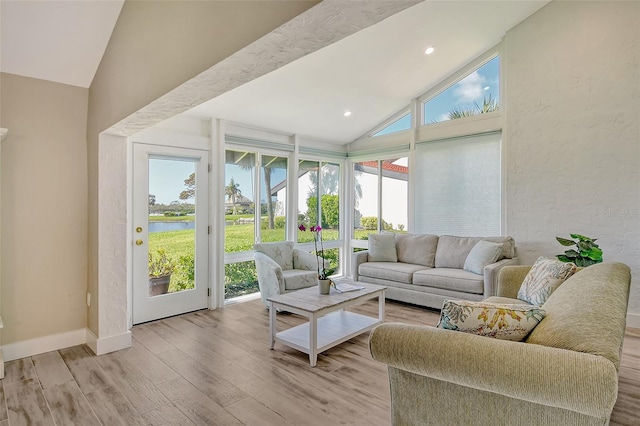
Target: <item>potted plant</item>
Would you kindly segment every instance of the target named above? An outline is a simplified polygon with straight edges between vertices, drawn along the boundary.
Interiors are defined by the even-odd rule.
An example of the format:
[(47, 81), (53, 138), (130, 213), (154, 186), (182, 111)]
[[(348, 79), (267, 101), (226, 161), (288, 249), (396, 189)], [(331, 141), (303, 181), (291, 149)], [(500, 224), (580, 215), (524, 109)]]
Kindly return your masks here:
[(603, 261), (602, 251), (595, 242), (597, 240), (578, 234), (569, 234), (573, 240), (559, 237), (555, 238), (562, 246), (576, 246), (576, 249), (570, 249), (561, 254), (556, 256), (561, 262), (573, 262), (579, 267), (586, 267)]
[(168, 255), (164, 249), (158, 249), (155, 254), (150, 251), (149, 254), (149, 296), (155, 296), (167, 293), (172, 273), (176, 270), (176, 265), (175, 260)]
[[(334, 268), (324, 268), (324, 251), (321, 232), (322, 228), (318, 225), (314, 225), (309, 228), (310, 232), (312, 232), (314, 236), (315, 253), (316, 255), (319, 290), (321, 294), (329, 294), (330, 290), (330, 286), (334, 283), (328, 277), (334, 272)], [(297, 228), (303, 232), (307, 230), (304, 224), (300, 224)], [(318, 250), (318, 242), (320, 242), (320, 250)], [(320, 259), (322, 259), (322, 267), (320, 264)]]

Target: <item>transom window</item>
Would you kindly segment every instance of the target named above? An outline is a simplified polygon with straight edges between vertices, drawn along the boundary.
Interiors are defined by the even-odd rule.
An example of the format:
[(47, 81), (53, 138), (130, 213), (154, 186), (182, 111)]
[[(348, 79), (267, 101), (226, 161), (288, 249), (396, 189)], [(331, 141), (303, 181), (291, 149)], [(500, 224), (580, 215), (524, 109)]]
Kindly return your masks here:
[(457, 82), (423, 104), (423, 124), (430, 124), (497, 111), (499, 109), (500, 63), (498, 55), (473, 71)]

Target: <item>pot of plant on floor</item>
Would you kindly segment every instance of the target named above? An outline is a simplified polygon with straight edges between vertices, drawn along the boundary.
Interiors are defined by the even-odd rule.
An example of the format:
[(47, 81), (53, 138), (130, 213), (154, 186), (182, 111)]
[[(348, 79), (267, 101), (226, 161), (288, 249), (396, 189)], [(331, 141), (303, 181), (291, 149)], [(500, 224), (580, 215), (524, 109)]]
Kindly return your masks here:
[(149, 297), (168, 293), (168, 291), (171, 275), (176, 269), (176, 261), (168, 255), (164, 249), (159, 249), (154, 253), (149, 251)]

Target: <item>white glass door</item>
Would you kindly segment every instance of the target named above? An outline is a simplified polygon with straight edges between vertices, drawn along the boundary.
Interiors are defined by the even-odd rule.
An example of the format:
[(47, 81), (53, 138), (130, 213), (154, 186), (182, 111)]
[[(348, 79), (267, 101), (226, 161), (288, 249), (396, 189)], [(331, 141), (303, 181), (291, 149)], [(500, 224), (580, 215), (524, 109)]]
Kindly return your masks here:
[(208, 151), (151, 145), (135, 143), (133, 147), (134, 162), (133, 167), (133, 228), (132, 232), (133, 256), (133, 324), (140, 323), (196, 310), (207, 307), (208, 289)]

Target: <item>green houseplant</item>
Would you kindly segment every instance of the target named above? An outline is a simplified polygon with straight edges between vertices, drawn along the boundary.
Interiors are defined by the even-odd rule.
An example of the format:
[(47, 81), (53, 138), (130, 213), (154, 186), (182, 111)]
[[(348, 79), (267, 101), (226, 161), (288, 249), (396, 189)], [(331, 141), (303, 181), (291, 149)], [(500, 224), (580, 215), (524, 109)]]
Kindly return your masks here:
[(561, 262), (573, 262), (579, 267), (586, 267), (603, 261), (602, 251), (595, 242), (597, 240), (578, 234), (569, 234), (573, 239), (567, 239), (560, 237), (556, 237), (556, 239), (562, 246), (576, 246), (576, 249), (571, 249), (567, 250), (562, 254), (556, 256)]
[(149, 296), (154, 296), (167, 293), (172, 273), (176, 270), (176, 261), (168, 255), (164, 249), (159, 249), (154, 253), (149, 251)]

